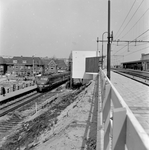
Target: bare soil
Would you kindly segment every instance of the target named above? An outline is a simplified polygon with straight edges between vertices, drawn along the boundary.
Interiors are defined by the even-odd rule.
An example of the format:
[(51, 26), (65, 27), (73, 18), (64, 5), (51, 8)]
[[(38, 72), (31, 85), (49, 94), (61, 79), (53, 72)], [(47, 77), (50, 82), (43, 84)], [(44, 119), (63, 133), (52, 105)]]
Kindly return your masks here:
[[(17, 128), (6, 138), (4, 142), (0, 148), (0, 150), (30, 150), (40, 143), (39, 138), (42, 134), (51, 130), (53, 130), (53, 126), (57, 123), (57, 119), (58, 115), (60, 115), (63, 110), (73, 102), (76, 100), (77, 96), (81, 91), (85, 89), (86, 86), (84, 86), (76, 90), (68, 90), (66, 89), (62, 92), (53, 97), (52, 96), (53, 100), (49, 99), (39, 105), (38, 104), (38, 109), (36, 111), (32, 109), (25, 110), (25, 109), (20, 110), (20, 117), (25, 117), (25, 120), (22, 121), (22, 123), (20, 123), (19, 128)], [(89, 143), (93, 143), (93, 141), (89, 142)], [(28, 114), (28, 117), (26, 117), (27, 116)], [(8, 118), (3, 118), (6, 119)]]

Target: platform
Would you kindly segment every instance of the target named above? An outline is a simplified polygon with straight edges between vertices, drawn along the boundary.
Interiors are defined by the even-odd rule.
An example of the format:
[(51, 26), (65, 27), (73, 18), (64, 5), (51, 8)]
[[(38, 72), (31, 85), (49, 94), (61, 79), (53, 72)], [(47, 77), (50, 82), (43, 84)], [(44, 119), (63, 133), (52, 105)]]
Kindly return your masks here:
[(33, 86), (26, 87), (26, 88), (14, 91), (15, 92), (6, 93), (5, 96), (1, 95), (0, 96), (0, 102), (3, 101), (7, 100), (5, 99), (10, 99), (11, 98), (19, 95), (27, 92), (33, 90), (37, 88), (37, 85), (33, 85)]
[(132, 111), (135, 116), (138, 120), (149, 136), (149, 86), (147, 86), (141, 83), (135, 81), (131, 79), (118, 74), (113, 72), (111, 72), (111, 81), (119, 93), (125, 101), (129, 107)]

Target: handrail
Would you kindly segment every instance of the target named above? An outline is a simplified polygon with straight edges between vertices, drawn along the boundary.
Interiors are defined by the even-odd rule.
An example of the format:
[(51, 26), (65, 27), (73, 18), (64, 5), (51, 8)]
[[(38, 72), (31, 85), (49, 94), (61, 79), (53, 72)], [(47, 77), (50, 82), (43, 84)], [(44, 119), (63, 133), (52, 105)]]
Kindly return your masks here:
[[(100, 69), (99, 76), (100, 77), (99, 84), (101, 89), (102, 107), (102, 115), (103, 120), (102, 121), (102, 125), (104, 129), (103, 142), (104, 148), (102, 149), (107, 150), (111, 149), (114, 150), (123, 150), (127, 149), (128, 150), (149, 150), (149, 137), (143, 128), (133, 114), (123, 99), (115, 88), (111, 82), (107, 77), (104, 72)], [(112, 143), (111, 141), (112, 138)]]

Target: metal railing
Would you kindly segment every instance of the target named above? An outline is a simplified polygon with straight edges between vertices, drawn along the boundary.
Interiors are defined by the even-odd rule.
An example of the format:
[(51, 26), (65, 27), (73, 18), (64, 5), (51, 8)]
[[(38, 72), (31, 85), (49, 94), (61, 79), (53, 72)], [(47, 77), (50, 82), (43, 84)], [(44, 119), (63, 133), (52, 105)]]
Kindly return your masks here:
[(149, 137), (138, 121), (133, 114), (129, 108), (115, 88), (102, 70), (100, 70), (99, 75), (99, 88), (101, 92), (101, 96), (100, 96), (102, 104), (102, 108), (99, 108), (99, 110), (102, 114), (102, 119), (101, 124), (103, 131), (103, 138), (102, 142), (103, 142), (102, 147), (97, 146), (99, 145), (97, 142), (97, 145), (96, 150), (124, 150), (149, 150)]

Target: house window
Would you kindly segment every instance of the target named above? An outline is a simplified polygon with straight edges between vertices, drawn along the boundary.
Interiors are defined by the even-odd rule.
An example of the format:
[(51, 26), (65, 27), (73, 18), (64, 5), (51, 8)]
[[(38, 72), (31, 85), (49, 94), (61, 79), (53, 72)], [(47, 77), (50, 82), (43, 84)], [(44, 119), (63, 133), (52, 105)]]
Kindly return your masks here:
[(17, 63), (17, 60), (13, 60), (13, 63)]
[(26, 60), (21, 61), (25, 64), (26, 62)]
[(23, 69), (24, 67), (25, 66), (20, 66), (20, 69)]
[(55, 67), (55, 62), (53, 60), (48, 64), (52, 67)]

